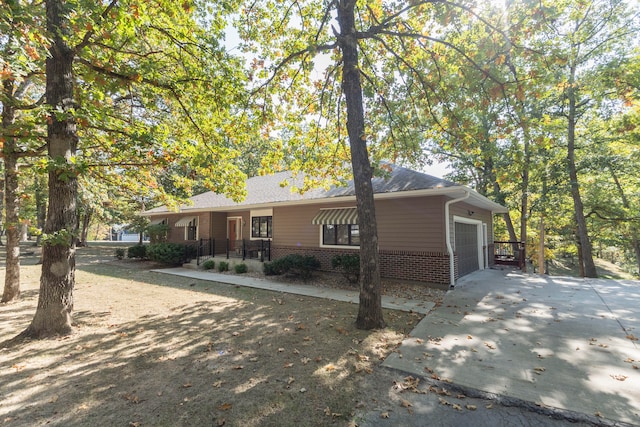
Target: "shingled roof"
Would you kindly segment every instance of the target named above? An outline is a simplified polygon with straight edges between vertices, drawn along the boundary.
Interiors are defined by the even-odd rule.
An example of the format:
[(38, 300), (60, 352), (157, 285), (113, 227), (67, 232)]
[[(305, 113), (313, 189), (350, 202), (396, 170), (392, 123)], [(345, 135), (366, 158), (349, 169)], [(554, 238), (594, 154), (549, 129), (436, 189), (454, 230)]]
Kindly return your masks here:
[[(213, 211), (219, 211), (258, 206), (281, 204), (293, 204), (306, 201), (355, 197), (355, 189), (353, 180), (349, 181), (346, 186), (340, 187), (334, 186), (327, 190), (323, 189), (313, 189), (302, 194), (292, 191), (291, 185), (302, 186), (302, 178), (287, 171), (265, 176), (258, 176), (250, 178), (246, 182), (247, 195), (244, 201), (238, 203), (223, 195), (209, 192), (194, 196), (190, 199), (192, 204), (184, 205), (180, 207), (180, 212)], [(441, 190), (443, 194), (451, 193), (454, 189), (469, 191), (488, 202), (489, 209), (501, 212), (504, 208), (490, 201), (472, 190), (450, 181), (398, 166), (392, 165), (390, 173), (384, 177), (376, 177), (372, 179), (373, 188), (375, 195), (426, 190)], [(144, 212), (143, 215), (148, 216), (155, 214), (170, 212), (166, 207), (162, 206)], [(280, 186), (286, 180), (290, 185), (286, 186)]]

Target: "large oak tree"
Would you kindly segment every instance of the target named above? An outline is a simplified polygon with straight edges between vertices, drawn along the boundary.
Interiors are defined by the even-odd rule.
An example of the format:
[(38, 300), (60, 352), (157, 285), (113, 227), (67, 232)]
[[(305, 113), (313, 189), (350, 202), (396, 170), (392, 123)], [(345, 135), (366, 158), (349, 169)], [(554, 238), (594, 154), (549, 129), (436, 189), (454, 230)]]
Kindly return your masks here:
[(22, 336), (41, 337), (71, 332), (75, 262), (75, 243), (78, 237), (78, 181), (92, 179), (123, 189), (147, 201), (153, 200), (172, 201), (174, 196), (159, 183), (159, 172), (169, 166), (176, 172), (172, 178), (173, 185), (190, 191), (195, 180), (207, 188), (238, 198), (243, 194), (244, 175), (234, 163), (249, 132), (244, 132), (251, 119), (250, 114), (238, 114), (243, 102), (243, 73), (238, 61), (227, 54), (221, 43), (226, 13), (232, 12), (233, 6), (225, 3), (212, 3), (201, 9), (193, 2), (156, 1), (138, 0), (101, 2), (46, 0), (46, 32), (41, 28), (32, 30), (46, 35), (49, 44), (46, 66), (46, 96), (47, 156), (37, 164), (49, 172), (49, 204), (43, 236), (43, 263), (38, 306), (33, 320)]

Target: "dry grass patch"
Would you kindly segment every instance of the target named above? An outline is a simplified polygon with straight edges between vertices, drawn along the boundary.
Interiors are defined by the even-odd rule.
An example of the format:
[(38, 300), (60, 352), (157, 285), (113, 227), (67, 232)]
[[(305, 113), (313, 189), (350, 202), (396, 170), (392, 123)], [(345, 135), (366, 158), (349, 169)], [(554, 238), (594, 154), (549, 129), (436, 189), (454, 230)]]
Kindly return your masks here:
[[(113, 261), (113, 246), (98, 246), (79, 250), (75, 311), (76, 330), (72, 336), (42, 341), (32, 341), (0, 350), (0, 426), (45, 425), (83, 426), (87, 425), (176, 426), (209, 425), (252, 426), (347, 425), (352, 414), (371, 401), (359, 391), (363, 382), (421, 318), (417, 314), (385, 311), (388, 328), (377, 331), (362, 331), (354, 328), (357, 305), (150, 273), (137, 264)], [(23, 299), (19, 303), (0, 306), (0, 342), (10, 339), (28, 325), (37, 303), (39, 266), (23, 265)]]

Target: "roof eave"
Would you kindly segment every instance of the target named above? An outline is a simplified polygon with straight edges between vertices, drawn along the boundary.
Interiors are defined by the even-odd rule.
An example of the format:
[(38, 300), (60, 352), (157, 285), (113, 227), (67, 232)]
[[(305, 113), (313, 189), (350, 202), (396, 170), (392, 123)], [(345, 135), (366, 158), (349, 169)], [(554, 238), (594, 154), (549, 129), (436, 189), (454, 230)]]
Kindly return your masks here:
[[(431, 196), (443, 195), (455, 198), (459, 197), (470, 192), (470, 198), (465, 202), (475, 206), (489, 210), (496, 214), (501, 213), (507, 213), (508, 209), (501, 205), (488, 199), (475, 191), (466, 187), (460, 186), (454, 186), (450, 187), (444, 187), (383, 193), (378, 193), (374, 194), (374, 199), (379, 200), (391, 199), (408, 197)], [(289, 201), (281, 201), (252, 204), (243, 204), (215, 207), (193, 207), (183, 206), (177, 211), (173, 212), (168, 210), (159, 212), (142, 212), (140, 216), (151, 216), (178, 213), (228, 212), (251, 209), (256, 209), (289, 206), (297, 206), (315, 204), (326, 204), (338, 202), (355, 202), (357, 198), (353, 195), (347, 196), (339, 196), (323, 198), (314, 198)]]

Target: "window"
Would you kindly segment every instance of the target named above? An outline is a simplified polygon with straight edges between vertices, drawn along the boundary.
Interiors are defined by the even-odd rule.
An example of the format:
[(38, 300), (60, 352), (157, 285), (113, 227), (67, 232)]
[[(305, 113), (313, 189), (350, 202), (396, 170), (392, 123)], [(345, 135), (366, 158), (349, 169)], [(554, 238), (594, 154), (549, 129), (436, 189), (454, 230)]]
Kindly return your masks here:
[(196, 240), (198, 239), (197, 228), (197, 218), (195, 218), (189, 222), (185, 229), (185, 240)]
[(258, 216), (252, 217), (251, 238), (272, 238), (272, 216)]
[(322, 234), (323, 245), (352, 246), (360, 246), (359, 232), (359, 228), (357, 224), (341, 225), (325, 224), (327, 225), (323, 225)]

